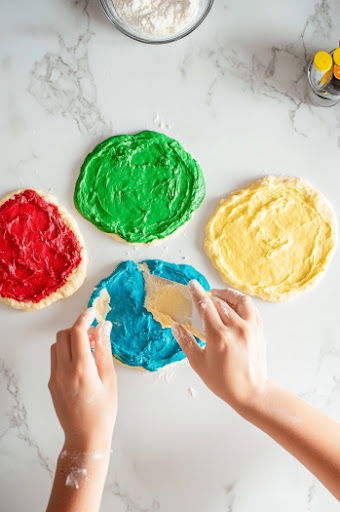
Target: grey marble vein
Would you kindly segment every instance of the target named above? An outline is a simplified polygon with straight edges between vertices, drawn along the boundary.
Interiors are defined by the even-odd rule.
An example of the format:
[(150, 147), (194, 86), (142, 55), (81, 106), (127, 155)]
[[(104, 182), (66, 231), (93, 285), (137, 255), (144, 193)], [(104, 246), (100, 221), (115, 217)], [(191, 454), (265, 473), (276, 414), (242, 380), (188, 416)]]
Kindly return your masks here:
[(133, 499), (131, 497), (127, 492), (123, 492), (119, 486), (118, 482), (114, 482), (112, 489), (112, 493), (117, 497), (121, 499), (123, 503), (125, 508), (125, 512), (156, 512), (160, 510), (160, 502), (154, 499), (150, 507), (145, 508), (141, 506)]
[(85, 27), (74, 45), (67, 45), (62, 35), (58, 35), (60, 49), (59, 53), (48, 52), (39, 60), (35, 62), (31, 74), (28, 90), (39, 103), (49, 114), (62, 116), (67, 119), (74, 119), (81, 133), (98, 134), (109, 131), (110, 125), (105, 119), (97, 103), (97, 90), (95, 80), (89, 66), (88, 45), (92, 36), (88, 11), (88, 1), (78, 0), (73, 4), (81, 9), (81, 13), (86, 19)]
[(179, 66), (179, 68), (178, 68), (181, 74), (183, 79), (185, 79), (187, 75), (187, 69), (193, 57), (193, 51), (191, 51), (187, 53), (182, 60), (182, 62)]
[(340, 395), (340, 377), (335, 373), (329, 377), (329, 383), (327, 391), (321, 391), (321, 387), (324, 388), (324, 372), (325, 368), (329, 371), (326, 365), (330, 360), (334, 363), (334, 367), (338, 370), (340, 362), (340, 350), (336, 345), (335, 340), (331, 337), (326, 338), (320, 349), (317, 363), (314, 374), (315, 375), (313, 388), (308, 391), (300, 394), (301, 397), (312, 403), (319, 408), (323, 410), (328, 408), (332, 404), (334, 400), (338, 399)]
[[(205, 166), (208, 179), (208, 195), (217, 198), (223, 183), (226, 191), (236, 181), (245, 182), (264, 169), (301, 173), (327, 193), (335, 194), (340, 181), (336, 169), (340, 146), (340, 108), (324, 109), (308, 105), (306, 67), (315, 50), (336, 46), (340, 3), (336, 0), (315, 0), (283, 3), (279, 8), (269, 1), (256, 4), (218, 0), (203, 27), (178, 45), (152, 47), (140, 45), (115, 32), (101, 11), (99, 0), (39, 0), (34, 3), (21, 2), (19, 9), (7, 1), (4, 13), (0, 65), (3, 77), (1, 94), (3, 119), (2, 150), (4, 191), (37, 184), (42, 177), (48, 192), (63, 193), (58, 184), (70, 181), (69, 171), (64, 167), (56, 177), (50, 158), (63, 166), (64, 158), (77, 159), (77, 144), (84, 139), (98, 140), (111, 132), (112, 98), (102, 94), (114, 77), (117, 90), (123, 95), (127, 79), (126, 97), (115, 103), (115, 111), (122, 130), (138, 128), (148, 118), (154, 129), (167, 129), (168, 120), (175, 124), (179, 137)], [(279, 456), (274, 443), (265, 444), (261, 472), (270, 464), (278, 468), (264, 484), (265, 493), (254, 491), (254, 485), (261, 485), (257, 474), (253, 480), (248, 465), (232, 467), (228, 458), (216, 457), (213, 471), (197, 471), (195, 460), (184, 457), (188, 474), (193, 473), (201, 501), (184, 484), (173, 489), (162, 485), (153, 493), (142, 483), (154, 480), (154, 461), (164, 459), (164, 437), (178, 440), (178, 453), (187, 447), (186, 432), (209, 434), (214, 454), (226, 439), (225, 420), (231, 441), (253, 443), (252, 428), (244, 424), (239, 434), (237, 424), (225, 417), (226, 411), (199, 387), (196, 402), (188, 402), (189, 370), (182, 369), (167, 389), (158, 383), (171, 380), (171, 375), (140, 376), (120, 372), (125, 400), (138, 408), (122, 410), (114, 443), (115, 456), (110, 470), (114, 474), (106, 484), (103, 511), (158, 512), (162, 510), (206, 512), (248, 512), (251, 499), (251, 512), (268, 512), (271, 503), (284, 510), (335, 512), (337, 505), (318, 480), (296, 462), (292, 465)], [(40, 366), (46, 365), (46, 355), (34, 338), (34, 332), (39, 329), (39, 337), (49, 339), (52, 326), (58, 321), (58, 310), (44, 312), (27, 340), (35, 356), (16, 371), (16, 347), (7, 344), (5, 361), (0, 361), (0, 387), (1, 510), (43, 510), (54, 461), (36, 428), (38, 419), (49, 429), (56, 429), (56, 419), (45, 415), (38, 403), (31, 404), (40, 379), (31, 374), (30, 362)], [(309, 339), (301, 339), (301, 316), (310, 314), (309, 298), (302, 299), (289, 317), (294, 325), (287, 327), (288, 345), (285, 349), (271, 343), (272, 365), (287, 372), (286, 379), (303, 392), (300, 397), (339, 420), (340, 388), (340, 349), (337, 324), (336, 282), (340, 276), (336, 258), (330, 270), (333, 276), (324, 286), (325, 299), (321, 304), (324, 329), (311, 331)], [(180, 239), (156, 250), (158, 256), (181, 261), (184, 253), (204, 267), (193, 230), (188, 230)], [(143, 480), (138, 479), (135, 458), (125, 447), (135, 447), (132, 414), (142, 419), (138, 432), (148, 429), (145, 443), (140, 443), (138, 456), (148, 462), (143, 467)], [(107, 267), (106, 239), (89, 230), (87, 235), (97, 266)], [(136, 393), (140, 378), (151, 407), (163, 414), (162, 431), (143, 408)], [(135, 79), (140, 80), (143, 104), (127, 110)], [(136, 259), (142, 249), (116, 246), (114, 259)], [(58, 138), (61, 130), (70, 143), (69, 151), (59, 159), (59, 146), (51, 144), (51, 137)], [(269, 304), (262, 309), (268, 329), (275, 333), (277, 318)], [(33, 464), (29, 484), (18, 489), (18, 480), (26, 469), (20, 467), (24, 462)], [(11, 335), (11, 312), (3, 307), (4, 339)], [(290, 363), (295, 344), (299, 344), (298, 357), (303, 357), (303, 371)], [(177, 428), (173, 421), (174, 404), (185, 423)], [(257, 464), (257, 447), (249, 452), (250, 468)], [(223, 121), (229, 113), (240, 116), (234, 126)], [(163, 468), (164, 479), (171, 481), (173, 464)], [(263, 134), (274, 151), (263, 152)], [(243, 154), (245, 137), (252, 137), (247, 155)], [(200, 422), (202, 407), (213, 422)], [(203, 444), (201, 461), (209, 457), (209, 447)], [(208, 265), (206, 271), (212, 280), (219, 278)], [(107, 70), (106, 54), (115, 58)], [(212, 496), (216, 481), (220, 482), (217, 496)], [(230, 173), (223, 163), (230, 154)], [(232, 133), (232, 143), (224, 144), (228, 133)], [(149, 439), (155, 448), (150, 460)], [(292, 483), (288, 493), (283, 485), (287, 481)], [(18, 325), (26, 326), (18, 312)], [(286, 500), (277, 502), (281, 490)], [(206, 135), (212, 143), (201, 144)], [(33, 385), (32, 390), (23, 388), (24, 383)], [(248, 127), (241, 122), (251, 117)]]
[(328, 0), (323, 0), (315, 3), (313, 13), (307, 17), (306, 21), (301, 33), (301, 39), (305, 54), (306, 61), (310, 59), (313, 52), (318, 49), (314, 46), (312, 48), (314, 36), (316, 35), (320, 38), (324, 38), (327, 42), (329, 39), (329, 35), (333, 27), (331, 14), (330, 11), (330, 6)]
[(295, 44), (276, 45), (269, 48), (264, 46), (257, 48), (249, 45), (224, 41), (217, 46), (201, 51), (201, 58), (210, 61), (214, 71), (206, 95), (206, 104), (211, 106), (215, 89), (220, 80), (227, 80), (230, 75), (238, 80), (243, 91), (249, 91), (255, 96), (263, 96), (281, 102), (288, 103), (288, 113), (294, 129), (298, 131), (295, 122), (296, 115), (302, 104), (307, 102), (306, 62), (302, 48)]
[(234, 482), (230, 484), (229, 484), (224, 487), (224, 489), (226, 496), (226, 507), (225, 512), (233, 512), (234, 508), (235, 496), (234, 488), (235, 490), (235, 482)]
[[(301, 115), (317, 116), (319, 121), (318, 109), (311, 105), (307, 80), (307, 66), (310, 59), (322, 40), (326, 41), (325, 48), (329, 45), (333, 28), (331, 8), (328, 0), (321, 0), (311, 5), (311, 13), (306, 19), (299, 35), (289, 43), (277, 42), (271, 46), (256, 41), (249, 43), (230, 40), (228, 36), (217, 34), (211, 43), (194, 52), (187, 53), (184, 57), (179, 69), (183, 79), (187, 79), (193, 65), (202, 61), (210, 64), (210, 80), (206, 89), (205, 104), (213, 110), (214, 101), (218, 102), (217, 88), (232, 79), (236, 79), (236, 84), (243, 92), (277, 101), (285, 105), (292, 129), (297, 133), (305, 137), (309, 136), (299, 119), (301, 109)], [(335, 112), (334, 116), (338, 129), (340, 125), (339, 118)], [(336, 142), (340, 147), (340, 136)]]
[(312, 481), (308, 487), (307, 496), (306, 511), (310, 511), (312, 510), (316, 495), (316, 493), (317, 489), (315, 480), (313, 477)]
[(0, 433), (0, 440), (5, 441), (6, 436), (10, 430), (15, 429), (18, 439), (22, 440), (27, 446), (35, 451), (40, 466), (52, 477), (53, 473), (48, 457), (43, 454), (38, 444), (32, 435), (27, 418), (27, 411), (21, 397), (17, 378), (1, 357), (0, 362), (0, 375), (4, 380), (6, 389), (9, 395), (11, 403), (10, 411), (7, 414), (9, 422), (8, 427)]

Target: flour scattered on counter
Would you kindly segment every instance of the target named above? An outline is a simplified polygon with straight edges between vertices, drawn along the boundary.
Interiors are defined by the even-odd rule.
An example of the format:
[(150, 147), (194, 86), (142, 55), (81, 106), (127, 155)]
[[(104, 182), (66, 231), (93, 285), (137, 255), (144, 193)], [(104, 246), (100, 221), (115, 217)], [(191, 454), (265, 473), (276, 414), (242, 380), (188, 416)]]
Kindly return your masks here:
[(200, 0), (113, 0), (113, 4), (120, 18), (132, 28), (142, 34), (154, 36), (160, 36), (175, 35), (192, 22), (198, 14), (200, 5)]
[(160, 129), (164, 130), (166, 129), (170, 130), (172, 128), (171, 124), (166, 122), (162, 120), (159, 114), (158, 113), (154, 116), (153, 120), (154, 124)]
[(197, 394), (196, 390), (192, 387), (189, 387), (188, 390), (189, 395), (193, 398), (195, 398)]
[(174, 378), (175, 374), (175, 373), (172, 367), (171, 366), (169, 367), (164, 367), (160, 369), (157, 373), (157, 376), (159, 380), (162, 380), (166, 382), (166, 383), (170, 383), (170, 381)]

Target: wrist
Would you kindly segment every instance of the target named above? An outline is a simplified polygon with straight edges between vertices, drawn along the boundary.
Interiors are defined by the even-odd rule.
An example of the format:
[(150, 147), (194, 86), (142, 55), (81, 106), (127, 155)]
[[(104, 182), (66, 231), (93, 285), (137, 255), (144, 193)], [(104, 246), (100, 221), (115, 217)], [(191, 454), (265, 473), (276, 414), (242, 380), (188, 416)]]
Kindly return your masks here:
[(105, 477), (109, 465), (111, 449), (99, 450), (97, 445), (96, 446), (91, 445), (67, 444), (65, 443), (58, 458), (58, 466), (59, 470), (66, 474), (68, 474), (74, 470), (82, 469), (86, 469), (86, 474), (94, 472), (99, 475), (100, 474)]
[(236, 408), (240, 415), (253, 424), (257, 424), (266, 413), (267, 409), (267, 404), (269, 395), (270, 395), (275, 387), (274, 381), (267, 380), (265, 384), (260, 388), (254, 390), (246, 402), (241, 404)]
[[(66, 440), (58, 459), (56, 472), (65, 483), (66, 487), (78, 489), (83, 486), (88, 487), (94, 485), (90, 482), (95, 482), (95, 486), (103, 488), (110, 461), (110, 447), (104, 447), (102, 444), (82, 443)], [(103, 451), (98, 448), (105, 448)]]
[(111, 438), (98, 437), (94, 436), (89, 436), (82, 438), (75, 436), (65, 436), (65, 438), (62, 452), (69, 453), (95, 453), (106, 454), (109, 456), (111, 449)]

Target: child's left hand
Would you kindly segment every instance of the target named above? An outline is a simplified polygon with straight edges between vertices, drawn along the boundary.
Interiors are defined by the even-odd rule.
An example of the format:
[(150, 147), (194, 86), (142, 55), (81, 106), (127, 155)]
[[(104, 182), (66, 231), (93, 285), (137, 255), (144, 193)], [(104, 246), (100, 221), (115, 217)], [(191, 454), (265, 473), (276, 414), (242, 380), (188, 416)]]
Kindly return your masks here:
[[(78, 318), (72, 328), (57, 332), (57, 341), (51, 347), (51, 374), (49, 382), (49, 387), (57, 415), (65, 434), (65, 446), (83, 452), (92, 450), (109, 451), (117, 410), (117, 392), (116, 375), (111, 352), (110, 337), (111, 323), (106, 321), (99, 324), (96, 328), (90, 327), (94, 319), (94, 311), (92, 307)], [(95, 358), (90, 349), (90, 341), (95, 350)]]

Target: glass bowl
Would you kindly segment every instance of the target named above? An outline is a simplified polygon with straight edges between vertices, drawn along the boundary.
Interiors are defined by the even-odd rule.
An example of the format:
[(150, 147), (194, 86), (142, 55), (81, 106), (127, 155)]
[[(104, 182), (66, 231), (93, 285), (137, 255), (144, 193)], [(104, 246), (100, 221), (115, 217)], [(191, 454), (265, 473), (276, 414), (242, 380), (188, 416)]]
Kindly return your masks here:
[(120, 31), (129, 37), (140, 42), (151, 44), (163, 44), (176, 41), (188, 35), (201, 25), (208, 14), (215, 0), (200, 0), (200, 4), (198, 12), (195, 18), (187, 25), (182, 28), (176, 33), (163, 36), (159, 35), (154, 36), (148, 34), (144, 34), (138, 31), (133, 27), (129, 26), (118, 14), (114, 5), (114, 0), (100, 0), (103, 9), (110, 22)]

